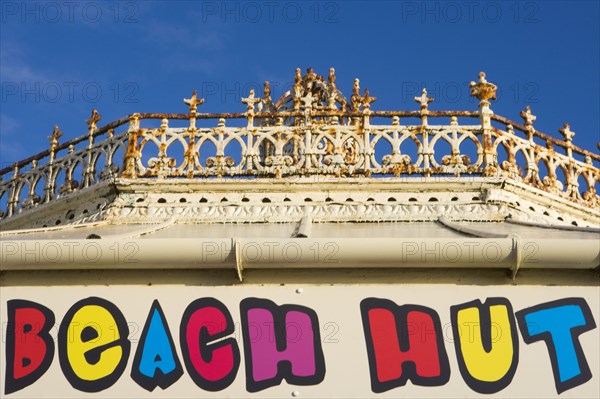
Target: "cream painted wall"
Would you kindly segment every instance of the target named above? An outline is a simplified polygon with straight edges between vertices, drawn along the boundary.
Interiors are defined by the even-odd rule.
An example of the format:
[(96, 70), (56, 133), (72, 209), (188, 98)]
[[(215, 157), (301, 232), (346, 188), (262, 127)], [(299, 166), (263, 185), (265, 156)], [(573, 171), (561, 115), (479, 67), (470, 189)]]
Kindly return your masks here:
[[(111, 285), (82, 285), (73, 277), (70, 285), (54, 286), (58, 281), (46, 279), (48, 286), (35, 286), (45, 278), (33, 278), (31, 286), (14, 274), (3, 274), (0, 312), (2, 331), (2, 352), (6, 351), (7, 333), (7, 302), (14, 299), (23, 299), (36, 302), (49, 308), (55, 315), (57, 324), (61, 323), (69, 308), (86, 297), (100, 297), (113, 303), (126, 318), (130, 331), (131, 351), (124, 372), (112, 387), (89, 396), (105, 398), (140, 397), (252, 397), (287, 398), (295, 395), (302, 397), (475, 397), (483, 396), (469, 388), (461, 375), (450, 321), (450, 307), (476, 300), (484, 301), (488, 298), (506, 298), (515, 312), (543, 303), (574, 297), (583, 298), (596, 324), (600, 319), (600, 291), (596, 282), (586, 286), (505, 285), (498, 276), (488, 275), (488, 285), (480, 275), (477, 279), (481, 285), (458, 285), (460, 277), (437, 276), (432, 284), (415, 284), (409, 272), (404, 271), (407, 283), (360, 285), (347, 281), (330, 286), (314, 285), (308, 274), (285, 286), (252, 284), (216, 286), (202, 286), (191, 280), (188, 285), (163, 280), (163, 284), (144, 286), (119, 283)], [(154, 300), (159, 301), (169, 325), (179, 360), (183, 354), (179, 339), (180, 324), (186, 307), (197, 298), (213, 297), (223, 303), (231, 314), (235, 327), (233, 337), (237, 340), (241, 354), (241, 363), (232, 385), (218, 392), (208, 392), (194, 384), (186, 367), (181, 378), (165, 390), (157, 388), (152, 392), (144, 390), (130, 378), (133, 360), (148, 313)], [(439, 315), (450, 372), (449, 381), (441, 386), (433, 387), (415, 386), (411, 383), (380, 393), (372, 393), (365, 335), (361, 318), (360, 304), (364, 298), (385, 298), (399, 305), (414, 304), (431, 308)], [(252, 297), (269, 299), (278, 305), (295, 304), (311, 308), (316, 312), (326, 370), (323, 382), (312, 386), (291, 385), (285, 382), (252, 394), (247, 392), (245, 370), (246, 360), (241, 329), (240, 302)], [(517, 331), (519, 361), (512, 382), (492, 397), (558, 397), (547, 346), (543, 341), (525, 344), (521, 332)], [(64, 376), (56, 352), (50, 368), (37, 382), (8, 396), (17, 398), (46, 397), (60, 398), (88, 396), (72, 387)], [(600, 397), (600, 368), (599, 329), (595, 328), (580, 335), (579, 341), (592, 375), (592, 380), (561, 393), (561, 397)], [(3, 398), (6, 367), (3, 352), (0, 370)], [(58, 325), (51, 329), (51, 337), (56, 343)], [(499, 340), (506, 331), (499, 331)], [(224, 279), (219, 284), (230, 284)]]

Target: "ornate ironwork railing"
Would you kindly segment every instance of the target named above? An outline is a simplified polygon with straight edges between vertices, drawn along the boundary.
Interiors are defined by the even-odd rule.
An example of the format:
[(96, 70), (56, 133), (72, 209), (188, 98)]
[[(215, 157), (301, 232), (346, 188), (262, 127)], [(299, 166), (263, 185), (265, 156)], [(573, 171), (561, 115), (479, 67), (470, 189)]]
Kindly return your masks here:
[[(291, 175), (378, 176), (420, 175), (425, 176), (458, 176), (471, 175), (508, 178), (569, 199), (584, 206), (595, 208), (599, 207), (600, 155), (575, 146), (572, 142), (574, 134), (567, 123), (559, 131), (565, 139), (561, 140), (537, 131), (532, 125), (536, 118), (528, 106), (521, 114), (523, 124), (492, 114), (489, 101), (495, 99), (496, 86), (486, 81), (485, 74), (481, 72), (478, 82), (470, 82), (471, 94), (479, 99), (479, 111), (429, 111), (428, 106), (431, 101), (425, 89), (420, 97), (414, 98), (421, 108), (417, 111), (375, 111), (369, 106), (375, 100), (366, 90), (360, 95), (359, 80), (355, 80), (349, 102), (336, 87), (334, 70), (330, 71), (328, 82), (309, 68), (303, 77), (297, 69), (294, 87), (276, 102), (271, 101), (269, 84), (265, 83), (264, 97), (256, 98), (253, 90), (241, 101), (247, 106), (244, 113), (199, 113), (197, 109), (203, 102), (195, 93), (184, 101), (189, 107), (189, 114), (134, 114), (98, 128), (99, 114), (94, 110), (89, 120), (87, 134), (60, 145), (61, 132), (56, 125), (50, 137), (50, 149), (0, 170), (0, 217), (5, 218), (112, 178), (183, 178), (272, 177), (276, 179)], [(160, 120), (160, 126), (145, 127), (142, 122)], [(227, 122), (240, 119), (245, 126), (227, 126)], [(185, 127), (170, 127), (178, 120), (188, 121)], [(416, 117), (421, 123), (407, 124), (402, 122)], [(199, 121), (213, 124), (206, 127), (196, 126)]]

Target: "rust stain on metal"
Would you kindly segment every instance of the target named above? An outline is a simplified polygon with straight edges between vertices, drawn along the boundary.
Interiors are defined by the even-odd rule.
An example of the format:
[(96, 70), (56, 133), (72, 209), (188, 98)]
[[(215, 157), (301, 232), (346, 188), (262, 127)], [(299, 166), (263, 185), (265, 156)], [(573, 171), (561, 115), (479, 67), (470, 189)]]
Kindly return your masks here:
[[(304, 74), (296, 70), (293, 87), (274, 101), (271, 97), (270, 82), (265, 82), (262, 96), (252, 90), (241, 100), (247, 111), (231, 113), (204, 113), (197, 110), (204, 102), (195, 89), (190, 97), (182, 100), (188, 108), (188, 113), (135, 113), (97, 128), (101, 115), (95, 109), (87, 121), (88, 133), (60, 144), (62, 133), (55, 125), (48, 149), (0, 170), (2, 195), (8, 196), (8, 210), (0, 210), (5, 218), (28, 208), (40, 205), (109, 177), (139, 178), (168, 177), (199, 178), (237, 176), (271, 177), (321, 175), (337, 176), (410, 175), (456, 175), (470, 174), (507, 178), (522, 182), (589, 207), (596, 207), (600, 202), (594, 186), (600, 179), (600, 170), (594, 163), (600, 160), (600, 155), (573, 145), (574, 133), (567, 122), (559, 130), (563, 140), (541, 132), (534, 128), (536, 117), (528, 106), (520, 113), (523, 123), (493, 114), (490, 102), (496, 99), (497, 86), (487, 81), (485, 73), (480, 73), (478, 81), (469, 83), (470, 93), (479, 100), (479, 110), (429, 110), (429, 104), (435, 99), (428, 97), (425, 87), (416, 100), (419, 110), (371, 110), (376, 98), (365, 88), (361, 94), (360, 80), (355, 78), (349, 100), (338, 88), (334, 69), (321, 76), (309, 67)], [(51, 179), (45, 183), (43, 198), (35, 193), (35, 183), (46, 176), (56, 176), (63, 170), (66, 176), (60, 187)], [(87, 159), (82, 178), (72, 176), (74, 163)], [(375, 147), (380, 139), (391, 146), (389, 154), (376, 154)], [(174, 142), (183, 146), (183, 156), (169, 157), (169, 148)], [(461, 145), (466, 142), (475, 143), (477, 155), (461, 153)], [(247, 120), (247, 127), (226, 127), (227, 118)], [(196, 120), (216, 120), (216, 127), (208, 129), (196, 127)], [(445, 141), (452, 146), (448, 153), (435, 152), (436, 144)], [(171, 128), (168, 121), (189, 120), (188, 128)], [(405, 141), (417, 146), (417, 154), (406, 155)], [(527, 165), (517, 165), (517, 153), (528, 159)], [(114, 158), (118, 147), (126, 150), (123, 159)], [(100, 165), (96, 161), (101, 154), (108, 154), (106, 164)], [(420, 124), (404, 124), (403, 118), (420, 119)], [(471, 119), (474, 123), (459, 125), (459, 118)], [(557, 168), (562, 168), (564, 182), (558, 178)], [(547, 176), (540, 176), (540, 166), (544, 166)], [(160, 127), (150, 127), (155, 120), (160, 120)], [(150, 150), (150, 142), (156, 143), (157, 150)], [(497, 152), (500, 147), (506, 151), (506, 155)], [(586, 182), (580, 187), (578, 176)], [(22, 195), (21, 190), (29, 190), (28, 195)], [(492, 126), (492, 120), (502, 127)]]

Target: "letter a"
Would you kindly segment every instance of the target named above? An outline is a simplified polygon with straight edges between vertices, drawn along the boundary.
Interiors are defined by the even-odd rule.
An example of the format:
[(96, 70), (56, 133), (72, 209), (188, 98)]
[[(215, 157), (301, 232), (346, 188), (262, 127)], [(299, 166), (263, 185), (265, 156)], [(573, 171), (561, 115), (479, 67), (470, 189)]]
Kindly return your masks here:
[(137, 382), (140, 386), (149, 391), (153, 391), (158, 386), (164, 390), (177, 381), (183, 375), (183, 370), (175, 349), (174, 343), (164, 314), (158, 301), (156, 299), (153, 303), (141, 336), (140, 342), (136, 351), (131, 372), (132, 379)]

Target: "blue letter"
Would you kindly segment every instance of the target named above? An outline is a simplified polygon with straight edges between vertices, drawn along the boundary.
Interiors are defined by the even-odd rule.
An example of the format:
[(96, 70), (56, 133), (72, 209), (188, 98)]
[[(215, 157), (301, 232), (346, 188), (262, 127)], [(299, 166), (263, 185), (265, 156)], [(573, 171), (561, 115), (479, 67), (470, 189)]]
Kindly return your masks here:
[(183, 373), (165, 317), (158, 301), (156, 299), (153, 303), (141, 336), (140, 343), (136, 351), (131, 374), (133, 380), (146, 390), (152, 391), (158, 386), (165, 389), (177, 381)]
[(520, 330), (524, 340), (528, 344), (542, 340), (546, 342), (551, 360), (556, 389), (559, 394), (567, 390), (582, 384), (590, 380), (592, 375), (579, 341), (578, 336), (586, 331), (593, 330), (596, 326), (587, 302), (582, 298), (567, 298), (542, 304), (516, 312)]

